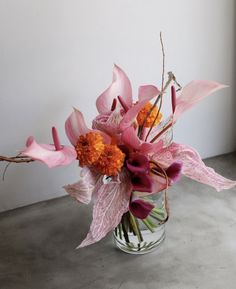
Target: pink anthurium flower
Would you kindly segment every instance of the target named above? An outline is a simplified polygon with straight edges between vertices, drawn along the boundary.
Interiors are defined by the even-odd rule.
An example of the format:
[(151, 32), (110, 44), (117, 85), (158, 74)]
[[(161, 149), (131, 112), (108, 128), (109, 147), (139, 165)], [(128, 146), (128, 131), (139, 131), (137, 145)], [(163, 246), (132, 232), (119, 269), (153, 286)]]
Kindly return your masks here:
[(26, 148), (20, 152), (22, 155), (27, 156), (35, 160), (36, 160), (40, 161), (44, 163), (50, 168), (51, 168), (59, 166), (67, 165), (74, 161), (76, 158), (76, 152), (74, 148), (67, 146), (62, 146), (60, 143), (58, 135), (56, 128), (53, 127), (52, 130), (53, 142), (54, 140), (54, 145), (42, 144), (38, 144), (34, 139), (32, 136), (28, 138), (26, 144)]
[(131, 198), (130, 204), (129, 205), (129, 209), (134, 216), (140, 219), (144, 219), (147, 218), (150, 213), (155, 206), (151, 203), (138, 198), (134, 195)]

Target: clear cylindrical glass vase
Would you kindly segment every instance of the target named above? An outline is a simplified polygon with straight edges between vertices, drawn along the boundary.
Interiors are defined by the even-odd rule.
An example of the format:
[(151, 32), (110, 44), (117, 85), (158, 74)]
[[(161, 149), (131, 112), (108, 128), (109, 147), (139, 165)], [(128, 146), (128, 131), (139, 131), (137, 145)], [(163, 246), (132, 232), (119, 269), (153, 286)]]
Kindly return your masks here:
[(165, 237), (165, 223), (168, 218), (166, 193), (167, 192), (163, 191), (158, 193), (143, 197), (144, 201), (152, 203), (154, 207), (151, 212), (146, 219), (141, 219), (137, 218), (129, 211), (123, 215), (121, 221), (114, 231), (113, 234), (115, 245), (121, 250), (127, 253), (134, 254), (145, 254), (153, 251), (164, 241)]

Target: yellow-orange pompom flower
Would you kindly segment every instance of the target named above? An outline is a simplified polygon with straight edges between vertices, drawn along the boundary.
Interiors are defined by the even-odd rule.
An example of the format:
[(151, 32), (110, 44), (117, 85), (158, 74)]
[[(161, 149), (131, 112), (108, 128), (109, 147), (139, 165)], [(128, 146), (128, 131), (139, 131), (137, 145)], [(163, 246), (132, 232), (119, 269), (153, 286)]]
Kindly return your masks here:
[[(151, 127), (154, 121), (155, 120), (154, 126), (158, 124), (160, 121), (162, 117), (162, 115), (160, 112), (156, 120), (155, 119), (157, 115), (158, 114), (158, 110), (157, 107), (154, 107), (152, 111), (148, 117), (147, 116), (148, 114), (152, 107), (152, 105), (149, 101), (140, 111), (137, 116), (137, 121), (140, 126), (143, 125), (143, 124), (145, 120), (146, 119), (146, 121), (144, 125), (144, 127)], [(147, 117), (147, 120), (146, 118)]]
[(114, 176), (118, 174), (124, 163), (125, 155), (116, 145), (106, 145), (105, 144), (104, 149), (96, 163), (94, 164), (96, 169), (102, 174), (109, 176)]
[(97, 161), (104, 149), (104, 145), (102, 136), (99, 133), (95, 132), (90, 132), (88, 133), (80, 136), (76, 146), (75, 148), (77, 153), (77, 159), (79, 160), (80, 166), (92, 165), (93, 163)]

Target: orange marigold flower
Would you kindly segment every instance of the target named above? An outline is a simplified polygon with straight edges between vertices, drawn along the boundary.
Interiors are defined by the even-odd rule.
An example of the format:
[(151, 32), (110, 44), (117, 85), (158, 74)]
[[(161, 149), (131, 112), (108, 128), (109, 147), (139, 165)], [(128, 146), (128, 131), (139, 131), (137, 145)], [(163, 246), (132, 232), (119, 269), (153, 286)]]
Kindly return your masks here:
[(154, 121), (155, 120), (154, 126), (155, 125), (156, 125), (161, 121), (162, 115), (160, 112), (156, 120), (155, 119), (156, 118), (158, 111), (157, 107), (154, 107), (150, 115), (146, 118), (146, 117), (152, 107), (152, 105), (149, 101), (140, 111), (137, 116), (137, 121), (139, 125), (143, 125), (144, 121), (146, 120), (144, 127), (151, 127)]
[(101, 154), (104, 148), (103, 138), (102, 137), (99, 133), (95, 132), (90, 132), (88, 133), (80, 136), (79, 139), (75, 148), (77, 153), (77, 159), (79, 160), (80, 166), (92, 165), (93, 163), (97, 161)]
[(124, 163), (125, 155), (116, 145), (106, 145), (105, 144), (104, 149), (96, 163), (94, 164), (96, 169), (102, 174), (109, 176), (113, 176), (117, 175)]

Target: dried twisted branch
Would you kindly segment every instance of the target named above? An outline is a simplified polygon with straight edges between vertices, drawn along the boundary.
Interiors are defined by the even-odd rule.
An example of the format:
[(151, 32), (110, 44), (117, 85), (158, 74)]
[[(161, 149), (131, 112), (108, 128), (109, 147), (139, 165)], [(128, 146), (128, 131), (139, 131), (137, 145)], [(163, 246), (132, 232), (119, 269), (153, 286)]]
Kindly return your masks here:
[(4, 161), (10, 163), (26, 163), (33, 162), (34, 160), (26, 156), (20, 156), (19, 155), (12, 157), (0, 156), (0, 161)]
[(6, 172), (10, 164), (15, 163), (29, 163), (34, 161), (34, 160), (26, 156), (21, 156), (19, 153), (19, 155), (12, 157), (0, 156), (0, 161), (7, 162), (7, 164), (4, 169), (2, 176), (2, 180), (4, 181), (6, 173)]

